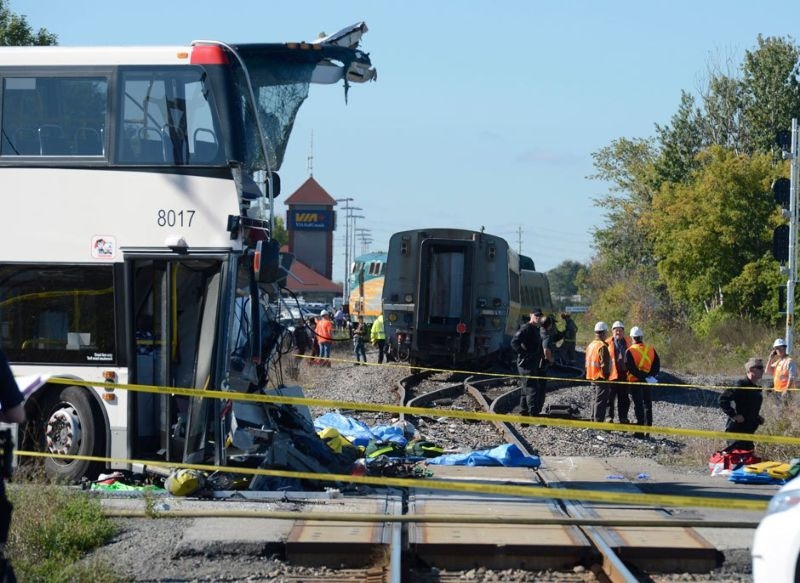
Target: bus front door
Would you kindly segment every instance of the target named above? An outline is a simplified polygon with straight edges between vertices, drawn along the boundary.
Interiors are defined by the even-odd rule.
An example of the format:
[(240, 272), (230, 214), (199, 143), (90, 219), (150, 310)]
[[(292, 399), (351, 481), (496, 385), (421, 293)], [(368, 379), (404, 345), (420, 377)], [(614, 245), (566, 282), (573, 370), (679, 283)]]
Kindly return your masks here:
[[(162, 388), (175, 387), (205, 389), (212, 386), (223, 261), (219, 259), (201, 259), (181, 257), (126, 257), (126, 271), (130, 301), (128, 305), (133, 338), (130, 377), (131, 383)], [(214, 424), (205, 422), (212, 416), (211, 404), (219, 401), (158, 392), (131, 391), (128, 419), (129, 450), (134, 458), (184, 462), (201, 462), (213, 438)]]

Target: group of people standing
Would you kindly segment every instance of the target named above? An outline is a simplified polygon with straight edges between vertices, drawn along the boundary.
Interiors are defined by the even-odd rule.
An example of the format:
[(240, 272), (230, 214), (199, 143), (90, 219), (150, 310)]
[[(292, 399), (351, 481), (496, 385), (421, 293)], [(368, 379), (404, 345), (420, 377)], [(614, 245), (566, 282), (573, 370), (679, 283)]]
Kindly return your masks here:
[[(617, 321), (612, 324), (612, 336), (607, 338), (609, 329), (605, 322), (599, 321), (594, 328), (595, 339), (585, 348), (585, 377), (593, 384), (592, 421), (613, 422), (615, 403), (618, 408), (618, 418), (621, 423), (630, 423), (629, 413), (632, 402), (637, 425), (653, 426), (651, 389), (648, 385), (655, 382), (660, 369), (660, 359), (654, 347), (644, 343), (644, 333), (640, 327), (634, 326), (626, 337), (623, 322)], [(537, 309), (530, 314), (530, 319), (512, 336), (511, 347), (517, 354), (517, 366), (521, 381), (520, 414), (524, 416), (539, 416), (545, 404), (547, 369), (554, 364), (555, 344), (562, 340), (562, 352), (567, 363), (573, 363), (577, 327), (568, 314), (561, 314), (567, 325), (563, 332), (556, 328), (552, 318)]]
[[(309, 317), (305, 320), (298, 320), (295, 325), (293, 333), (294, 339), (295, 355), (303, 356), (307, 353), (312, 357), (309, 363), (330, 366), (331, 351), (334, 340), (334, 330), (339, 328), (336, 318), (332, 318), (328, 310), (322, 310), (318, 317)], [(386, 355), (386, 340), (383, 322), (383, 317), (381, 313), (371, 326), (367, 326), (362, 316), (358, 316), (354, 324), (346, 317), (344, 330), (348, 330), (352, 339), (354, 356), (357, 364), (367, 363), (365, 343), (369, 340), (378, 350), (378, 364), (382, 363)]]
[[(612, 323), (610, 338), (608, 325), (600, 320), (594, 327), (594, 339), (585, 347), (585, 377), (593, 386), (592, 421), (613, 423), (616, 417), (621, 424), (632, 424), (629, 415), (632, 403), (636, 425), (647, 427), (653, 426), (653, 402), (651, 385), (657, 383), (656, 377), (660, 371), (660, 359), (655, 347), (644, 342), (644, 333), (641, 327), (633, 326), (627, 336), (622, 321)], [(796, 363), (787, 353), (787, 342), (780, 337), (774, 341), (767, 364), (760, 358), (749, 358), (745, 364), (745, 377), (721, 393), (718, 403), (727, 416), (726, 432), (753, 434), (764, 421), (760, 413), (762, 403), (761, 382), (763, 374), (771, 375), (773, 391), (782, 399), (788, 398), (788, 391), (797, 387), (798, 371)], [(517, 353), (517, 366), (520, 377), (520, 416), (540, 416), (545, 403), (547, 370), (554, 363), (554, 343), (565, 339), (571, 325), (564, 332), (556, 330), (551, 320), (539, 310), (533, 310), (528, 322), (521, 326), (514, 335), (511, 342), (512, 349)], [(753, 449), (753, 442), (745, 440), (732, 440), (726, 449)], [(562, 342), (562, 353), (565, 361), (570, 362), (570, 347), (574, 352), (574, 340), (571, 346)], [(648, 437), (646, 432), (636, 432), (633, 436)]]
[[(620, 321), (615, 321), (612, 325), (612, 336), (608, 338), (608, 325), (601, 320), (595, 324), (594, 330), (595, 338), (585, 349), (585, 378), (592, 382), (594, 390), (592, 421), (613, 423), (616, 402), (619, 423), (630, 424), (629, 414), (631, 402), (633, 403), (637, 426), (653, 426), (651, 383), (657, 383), (656, 376), (660, 370), (660, 359), (654, 347), (644, 343), (644, 332), (638, 325), (631, 328), (630, 335), (626, 337), (624, 324)], [(646, 433), (637, 433), (636, 436), (645, 437)]]

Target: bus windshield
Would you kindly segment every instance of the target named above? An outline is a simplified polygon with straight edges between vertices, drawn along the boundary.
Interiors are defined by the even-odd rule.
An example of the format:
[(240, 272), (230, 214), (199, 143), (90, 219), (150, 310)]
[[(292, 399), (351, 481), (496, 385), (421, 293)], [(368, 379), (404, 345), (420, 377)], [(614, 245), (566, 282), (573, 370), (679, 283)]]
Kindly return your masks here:
[(364, 68), (369, 68), (371, 64), (367, 55), (341, 46), (331, 45), (310, 45), (261, 44), (257, 45), (239, 45), (234, 48), (244, 63), (252, 90), (258, 118), (257, 125), (250, 108), (246, 107), (247, 79), (240, 73), (237, 79), (243, 102), (243, 127), (254, 127), (259, 124), (265, 138), (267, 151), (266, 168), (261, 146), (256, 132), (248, 132), (245, 147), (245, 171), (268, 170), (276, 171), (280, 168), (297, 112), (308, 95), (310, 83), (332, 83), (344, 79), (347, 92), (347, 80), (354, 75), (360, 76)]

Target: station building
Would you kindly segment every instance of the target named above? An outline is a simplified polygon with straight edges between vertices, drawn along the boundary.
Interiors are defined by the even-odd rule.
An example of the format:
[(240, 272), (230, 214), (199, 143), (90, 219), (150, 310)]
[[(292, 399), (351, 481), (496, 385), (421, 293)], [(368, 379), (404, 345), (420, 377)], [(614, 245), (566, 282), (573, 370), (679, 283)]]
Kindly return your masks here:
[(310, 175), (307, 180), (290, 196), (284, 202), (288, 208), (286, 216), (286, 226), (288, 234), (288, 245), (282, 249), (294, 254), (295, 258), (290, 275), (287, 279), (286, 287), (296, 295), (301, 296), (307, 301), (333, 304), (334, 298), (342, 296), (343, 285), (332, 281), (333, 263), (333, 233), (336, 227), (336, 200)]

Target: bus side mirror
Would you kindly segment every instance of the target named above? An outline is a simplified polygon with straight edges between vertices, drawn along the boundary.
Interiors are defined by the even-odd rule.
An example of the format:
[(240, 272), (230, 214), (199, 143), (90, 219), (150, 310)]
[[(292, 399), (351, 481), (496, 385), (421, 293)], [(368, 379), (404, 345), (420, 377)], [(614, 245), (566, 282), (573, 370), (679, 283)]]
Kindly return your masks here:
[(271, 172), (268, 179), (271, 183), (272, 187), (272, 195), (274, 199), (279, 196), (281, 192), (281, 183), (279, 174), (276, 172)]
[(274, 283), (280, 278), (280, 243), (273, 239), (268, 241), (257, 241), (253, 256), (253, 269), (256, 281), (269, 284)]

